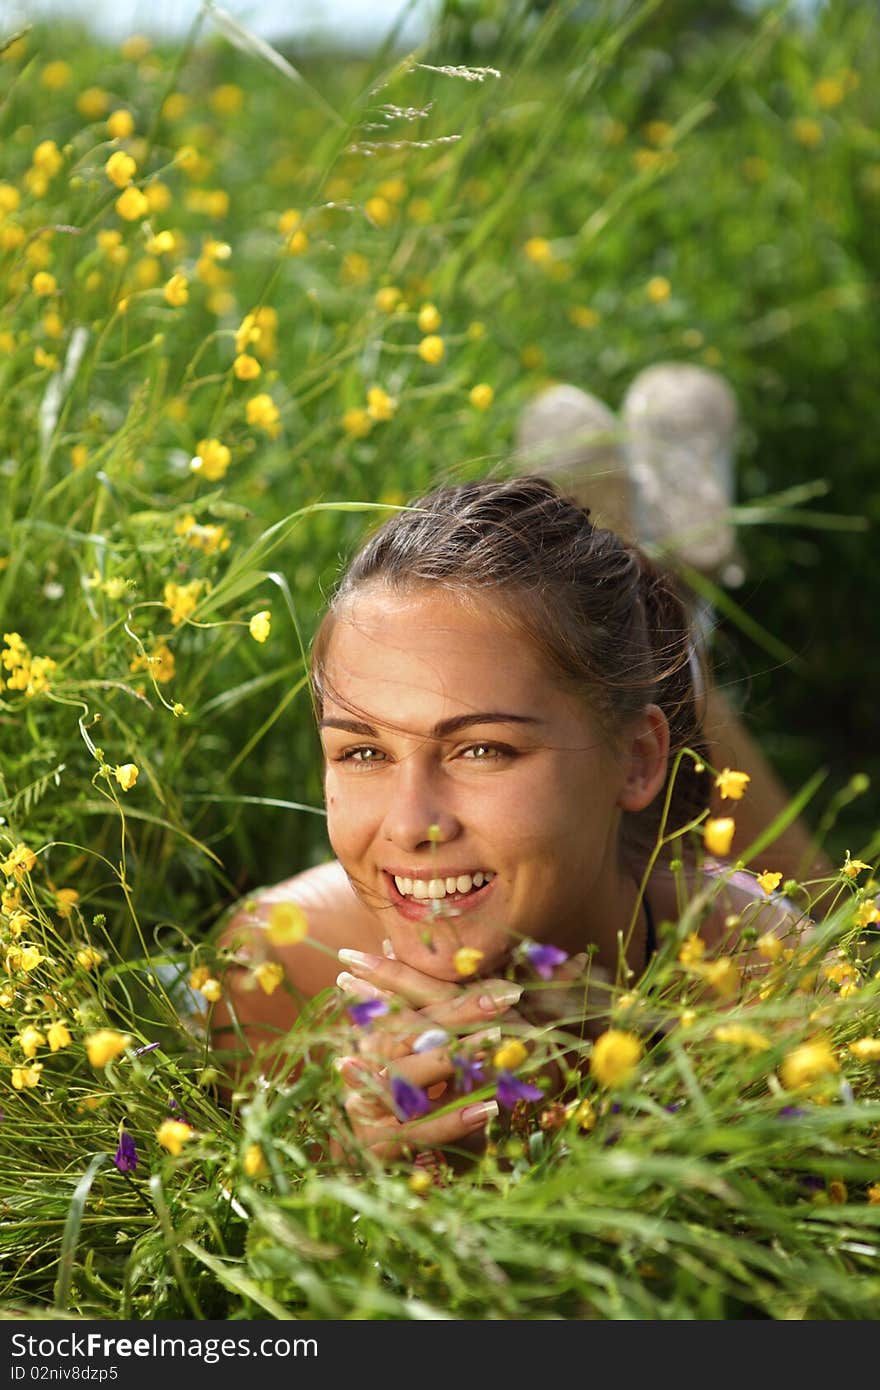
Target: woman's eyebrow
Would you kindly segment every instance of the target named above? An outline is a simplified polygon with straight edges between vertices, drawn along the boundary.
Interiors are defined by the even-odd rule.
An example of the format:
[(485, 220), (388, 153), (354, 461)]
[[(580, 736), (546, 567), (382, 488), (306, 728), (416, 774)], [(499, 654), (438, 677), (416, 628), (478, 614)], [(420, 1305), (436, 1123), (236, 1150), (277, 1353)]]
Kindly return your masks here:
[[(455, 733), (469, 726), (496, 723), (539, 725), (545, 722), (537, 717), (498, 711), (490, 711), (451, 717), (436, 724), (428, 737), (440, 739)], [(378, 731), (366, 722), (348, 719), (328, 718), (320, 720), (319, 728), (333, 728), (366, 736), (378, 737)]]

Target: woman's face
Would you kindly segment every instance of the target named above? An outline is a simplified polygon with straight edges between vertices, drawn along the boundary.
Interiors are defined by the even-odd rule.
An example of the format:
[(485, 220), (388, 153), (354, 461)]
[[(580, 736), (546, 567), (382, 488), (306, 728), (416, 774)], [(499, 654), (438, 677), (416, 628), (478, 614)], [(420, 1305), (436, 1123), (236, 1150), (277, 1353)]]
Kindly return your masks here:
[[(335, 853), (400, 960), (437, 978), (457, 979), (453, 956), (462, 944), (483, 951), (482, 974), (496, 968), (520, 939), (549, 941), (573, 953), (584, 949), (607, 926), (609, 906), (621, 887), (616, 847), (620, 815), (619, 797), (627, 774), (588, 710), (554, 681), (530, 642), (494, 617), (491, 600), (468, 608), (450, 594), (422, 588), (399, 595), (372, 583), (361, 588), (333, 627), (325, 663), (327, 691), (322, 721), (329, 837)], [(480, 888), (473, 875), (492, 875)]]

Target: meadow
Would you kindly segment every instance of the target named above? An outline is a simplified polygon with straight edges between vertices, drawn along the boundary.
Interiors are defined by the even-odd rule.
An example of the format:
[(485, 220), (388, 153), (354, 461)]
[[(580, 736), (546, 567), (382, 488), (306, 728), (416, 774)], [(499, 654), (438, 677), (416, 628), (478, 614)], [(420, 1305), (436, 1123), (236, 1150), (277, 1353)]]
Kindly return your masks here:
[[(422, 52), (361, 55), (281, 52), (213, 10), (176, 46), (133, 35), (115, 48), (62, 24), (0, 34), (0, 1316), (171, 1319), (867, 1319), (880, 1297), (880, 1122), (877, 909), (880, 802), (871, 777), (876, 727), (870, 653), (880, 581), (873, 560), (877, 260), (880, 199), (880, 45), (871, 5), (831, 0), (807, 23), (774, 6), (746, 18), (720, 5), (714, 21), (652, 2), (503, 6), (450, 4)], [(771, 850), (736, 844), (739, 862), (806, 906), (799, 927), (780, 943), (741, 923), (763, 967), (705, 961), (698, 932), (707, 897), (684, 902), (644, 980), (613, 991), (610, 1044), (570, 1072), (574, 1099), (504, 1108), (480, 1162), (432, 1175), (411, 1164), (339, 1166), (329, 1155), (343, 1128), (341, 1083), (322, 1058), (357, 1040), (358, 1023), (331, 997), (307, 1007), (265, 1076), (254, 1058), (231, 1085), (209, 1031), (231, 957), (216, 947), (217, 923), (256, 887), (328, 858), (318, 750), (305, 671), (306, 647), (341, 564), (365, 529), (433, 483), (506, 473), (520, 409), (549, 380), (573, 380), (615, 404), (639, 368), (666, 357), (723, 370), (742, 403), (737, 519), (747, 579), (737, 591), (699, 580), (719, 615), (714, 659), (838, 869), (829, 881), (775, 884)], [(514, 1039), (468, 1099), (491, 1096), (505, 1064), (532, 1085), (571, 1042), (554, 1026)], [(275, 924), (280, 938), (309, 928), (290, 913)], [(285, 988), (257, 963), (253, 989)]]

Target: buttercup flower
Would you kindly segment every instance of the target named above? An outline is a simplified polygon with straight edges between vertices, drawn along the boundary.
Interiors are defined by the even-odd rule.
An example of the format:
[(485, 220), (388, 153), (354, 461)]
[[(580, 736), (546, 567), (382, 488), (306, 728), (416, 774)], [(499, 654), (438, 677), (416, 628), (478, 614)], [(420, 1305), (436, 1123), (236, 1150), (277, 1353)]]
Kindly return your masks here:
[(135, 127), (134, 119), (129, 111), (124, 109), (118, 109), (109, 115), (106, 125), (108, 135), (114, 139), (126, 139), (132, 135)]
[(233, 364), (233, 373), (239, 380), (246, 381), (252, 380), (259, 376), (262, 370), (261, 366), (258, 360), (250, 354), (241, 353), (235, 357)]
[(725, 768), (715, 779), (715, 786), (720, 792), (722, 798), (737, 800), (742, 799), (747, 786), (751, 779), (749, 774)]
[(175, 1157), (181, 1153), (183, 1145), (194, 1138), (194, 1132), (190, 1125), (178, 1120), (167, 1119), (156, 1129), (156, 1138), (159, 1144)]
[(128, 1037), (114, 1030), (102, 1029), (86, 1037), (85, 1044), (89, 1061), (92, 1066), (100, 1069), (123, 1052), (130, 1041)]
[(270, 909), (266, 931), (267, 938), (273, 945), (282, 946), (297, 944), (308, 936), (308, 917), (299, 904), (289, 901), (275, 904)]
[(769, 894), (776, 890), (782, 880), (783, 876), (781, 872), (773, 871), (764, 871), (755, 878), (758, 885), (764, 893)]
[(795, 1048), (785, 1058), (780, 1069), (781, 1080), (787, 1090), (796, 1090), (810, 1087), (818, 1080), (838, 1072), (839, 1066), (829, 1042), (823, 1038), (819, 1038)]
[(213, 1003), (218, 1001), (222, 994), (222, 987), (219, 981), (212, 977), (204, 982), (199, 991), (207, 1001)]
[(138, 1156), (134, 1140), (120, 1124), (118, 1145), (113, 1161), (118, 1170), (123, 1173), (133, 1172), (138, 1167)]
[(373, 421), (383, 422), (392, 419), (397, 409), (397, 401), (380, 387), (375, 386), (368, 389), (367, 394), (367, 413)]
[(89, 970), (100, 964), (102, 957), (102, 953), (92, 946), (88, 946), (77, 951), (75, 958), (77, 963), (84, 969)]
[(765, 933), (757, 940), (756, 945), (759, 954), (765, 959), (772, 961), (776, 960), (782, 955), (784, 948), (782, 941), (772, 933)]
[(711, 818), (705, 822), (703, 839), (705, 847), (710, 854), (723, 857), (729, 852), (735, 831), (735, 821), (727, 816), (722, 818)]
[(635, 1034), (611, 1028), (601, 1035), (593, 1045), (589, 1063), (591, 1073), (600, 1084), (610, 1086), (624, 1085), (632, 1076), (643, 1053), (642, 1043)]
[(528, 1055), (527, 1049), (519, 1039), (513, 1039), (502, 1045), (495, 1053), (493, 1057), (493, 1065), (498, 1069), (509, 1071), (513, 1071), (525, 1061)]
[(430, 1101), (425, 1091), (409, 1082), (399, 1075), (393, 1077), (391, 1087), (393, 1107), (399, 1119), (405, 1121), (416, 1119), (426, 1114), (430, 1108)]
[(278, 408), (270, 395), (266, 393), (261, 393), (254, 396), (247, 402), (245, 410), (246, 419), (248, 424), (261, 429), (271, 438), (275, 438), (280, 432), (279, 413)]
[(249, 622), (249, 630), (250, 634), (254, 640), (261, 644), (266, 642), (270, 634), (270, 630), (271, 614), (269, 610), (262, 610), (252, 616)]
[(433, 303), (425, 303), (419, 311), (417, 323), (420, 332), (427, 335), (436, 333), (442, 321), (441, 315)]
[(852, 879), (856, 878), (860, 872), (871, 869), (871, 865), (859, 860), (852, 860), (848, 858), (841, 868), (840, 872)]
[(692, 967), (701, 962), (705, 952), (705, 944), (697, 933), (690, 933), (680, 947), (678, 954), (678, 961), (686, 967)]
[(179, 307), (188, 303), (189, 291), (189, 283), (186, 276), (180, 273), (174, 273), (166, 283), (163, 290), (163, 295), (167, 303), (173, 307)]
[(771, 1046), (770, 1041), (759, 1031), (748, 1026), (732, 1024), (720, 1026), (715, 1029), (713, 1036), (719, 1041), (745, 1047), (754, 1052), (765, 1050)]
[(853, 1056), (862, 1061), (880, 1061), (880, 1038), (867, 1036), (859, 1039), (849, 1044), (848, 1049)]
[(469, 395), (470, 403), (477, 409), (481, 411), (487, 411), (491, 406), (494, 400), (494, 391), (491, 385), (484, 383), (480, 383), (471, 388)]
[(267, 1176), (269, 1171), (262, 1148), (258, 1143), (252, 1143), (246, 1148), (242, 1160), (242, 1166), (246, 1175), (251, 1178), (259, 1178)]
[(144, 218), (149, 213), (149, 203), (147, 198), (141, 190), (130, 184), (120, 195), (114, 204), (118, 215), (127, 221), (133, 221)]
[(125, 189), (131, 182), (137, 170), (136, 161), (128, 154), (123, 151), (119, 150), (111, 154), (104, 166), (107, 177), (118, 189)]
[(875, 923), (880, 922), (880, 910), (875, 903), (867, 902), (862, 903), (856, 912), (854, 920), (856, 925), (860, 927), (866, 927)]
[(435, 335), (429, 335), (420, 342), (418, 352), (423, 361), (431, 365), (438, 365), (443, 358), (445, 353), (445, 345), (442, 337)]
[(533, 1102), (544, 1099), (543, 1091), (531, 1084), (517, 1078), (507, 1071), (501, 1070), (497, 1075), (496, 1098), (500, 1106), (508, 1110), (513, 1110), (518, 1101)]
[(231, 453), (229, 448), (216, 438), (201, 439), (196, 446), (196, 453), (191, 462), (191, 469), (212, 482), (222, 480), (225, 476), (231, 461)]
[(39, 297), (48, 297), (54, 294), (57, 289), (57, 282), (54, 276), (50, 273), (46, 271), (39, 271), (32, 277), (31, 286), (35, 294)]
[(386, 313), (392, 313), (396, 308), (400, 302), (402, 297), (399, 289), (393, 286), (387, 286), (378, 290), (375, 296), (375, 304), (380, 311)]
[(38, 1048), (46, 1044), (46, 1038), (34, 1025), (27, 1025), (18, 1036), (19, 1044), (25, 1056), (30, 1059), (34, 1057)]
[(271, 995), (284, 979), (284, 967), (278, 962), (264, 961), (257, 966), (254, 972), (254, 976), (261, 990), (267, 995)]
[(867, 1191), (867, 1203), (870, 1205), (880, 1205), (880, 1183), (870, 1185)]
[(136, 783), (139, 773), (139, 768), (134, 763), (128, 763), (123, 765), (117, 765), (114, 770), (113, 774), (117, 781), (124, 791), (130, 790)]
[(650, 301), (654, 303), (660, 303), (665, 301), (670, 297), (671, 291), (671, 286), (669, 280), (663, 276), (655, 276), (650, 279), (646, 287), (646, 292)]
[(589, 1098), (585, 1098), (574, 1107), (573, 1114), (575, 1122), (581, 1130), (588, 1132), (595, 1128), (597, 1120), (596, 1111)]
[(470, 947), (461, 947), (454, 953), (453, 962), (457, 973), (462, 976), (468, 976), (474, 974), (478, 968), (484, 956), (484, 952), (478, 948)]
[(14, 1089), (21, 1090), (35, 1087), (39, 1084), (41, 1072), (43, 1068), (43, 1063), (33, 1063), (28, 1066), (13, 1067), (11, 1074), (11, 1083)]
[(543, 237), (536, 236), (529, 239), (524, 245), (524, 252), (527, 258), (535, 264), (542, 265), (547, 265), (555, 258), (549, 241)]
[(71, 1035), (65, 1021), (55, 1020), (47, 1027), (47, 1040), (51, 1050), (54, 1053), (63, 1048), (71, 1045), (72, 1041)]
[[(23, 842), (19, 842), (5, 861), (0, 862), (0, 871), (7, 877), (14, 877), (20, 881), (33, 869), (36, 863), (36, 855)], [(3, 639), (9, 641), (8, 634)]]
[(740, 982), (740, 971), (732, 959), (727, 956), (723, 956), (699, 966), (699, 973), (714, 990), (723, 998), (730, 998), (737, 992)]
[(369, 434), (373, 422), (367, 410), (356, 407), (345, 411), (342, 417), (343, 428), (347, 434), (353, 438), (361, 438)]

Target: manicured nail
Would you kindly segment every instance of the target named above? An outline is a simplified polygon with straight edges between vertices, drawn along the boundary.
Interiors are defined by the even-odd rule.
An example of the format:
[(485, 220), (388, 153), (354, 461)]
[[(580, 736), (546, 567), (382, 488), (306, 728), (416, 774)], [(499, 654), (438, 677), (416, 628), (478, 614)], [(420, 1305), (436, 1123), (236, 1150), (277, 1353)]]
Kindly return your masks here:
[(396, 960), (396, 955), (392, 943), (390, 939), (385, 939), (382, 944), (383, 954), (387, 959)]
[(338, 959), (355, 969), (360, 969), (366, 971), (373, 971), (381, 962), (381, 958), (354, 950), (340, 949), (337, 953)]
[(585, 969), (589, 958), (587, 952), (576, 954), (569, 960), (569, 966), (579, 973)]
[(483, 1126), (491, 1119), (495, 1118), (499, 1112), (497, 1101), (491, 1100), (463, 1108), (461, 1112), (462, 1123), (469, 1129), (475, 1129)]
[[(413, 1052), (421, 1053), (438, 1048), (448, 1041), (449, 1035), (443, 1028), (433, 1028), (425, 1031), (416, 1038), (412, 1045)], [(498, 1029), (499, 1038), (500, 1040), (500, 1029)]]
[(480, 996), (479, 1001), (480, 1008), (487, 1012), (495, 1012), (515, 1004), (520, 998), (523, 991), (521, 986), (506, 982), (500, 982), (490, 987), (490, 991)]
[(502, 1033), (500, 1026), (496, 1026), (491, 1028), (485, 1029), (470, 1035), (468, 1041), (473, 1044), (484, 1043), (488, 1045), (494, 1045), (500, 1042)]
[(354, 993), (365, 999), (383, 999), (387, 997), (383, 991), (363, 980), (353, 976), (347, 972), (341, 972), (336, 978), (336, 985), (345, 992)]
[(345, 1056), (333, 1059), (333, 1065), (336, 1071), (340, 1073), (347, 1069), (354, 1069), (363, 1068), (363, 1064), (358, 1058), (349, 1056)]

